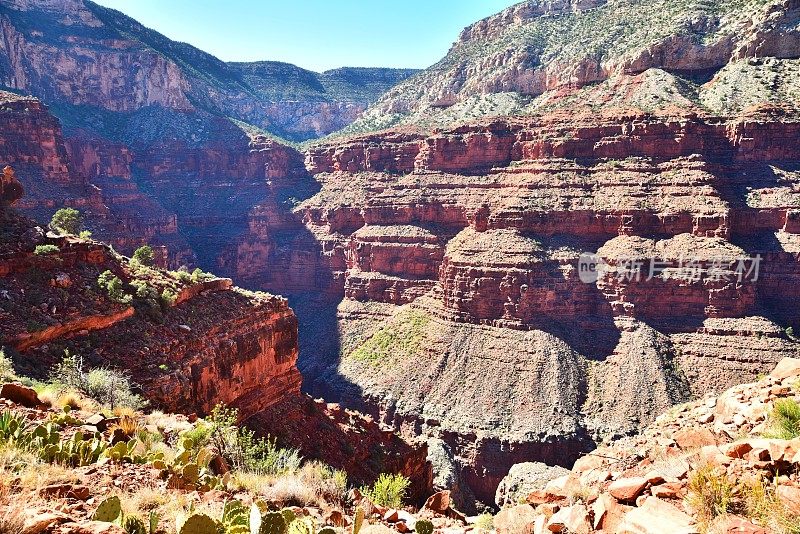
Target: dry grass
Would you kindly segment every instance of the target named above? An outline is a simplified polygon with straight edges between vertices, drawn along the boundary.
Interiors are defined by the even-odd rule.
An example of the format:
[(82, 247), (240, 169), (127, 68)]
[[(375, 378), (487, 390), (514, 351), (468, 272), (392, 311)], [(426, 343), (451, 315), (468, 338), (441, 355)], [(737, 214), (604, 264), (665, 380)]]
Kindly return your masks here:
[(779, 534), (800, 534), (800, 517), (793, 515), (776, 494), (774, 485), (762, 479), (748, 481), (742, 484), (740, 492), (744, 510), (746, 516), (753, 519), (758, 523), (767, 527), (772, 531)]
[(134, 415), (122, 414), (124, 415), (119, 416), (119, 421), (112, 426), (112, 431), (118, 429), (128, 437), (134, 437), (144, 428), (138, 418)]
[(699, 466), (689, 474), (687, 504), (694, 512), (702, 531), (708, 531), (713, 520), (730, 512), (734, 501), (735, 491), (734, 484), (728, 479), (727, 475), (719, 473), (716, 467), (707, 463)]
[(233, 489), (246, 491), (261, 496), (266, 500), (285, 506), (322, 506), (327, 503), (341, 503), (347, 491), (347, 485), (346, 476), (343, 472), (332, 469), (323, 463), (313, 461), (305, 464), (298, 472), (275, 476), (238, 471), (232, 473), (231, 485)]

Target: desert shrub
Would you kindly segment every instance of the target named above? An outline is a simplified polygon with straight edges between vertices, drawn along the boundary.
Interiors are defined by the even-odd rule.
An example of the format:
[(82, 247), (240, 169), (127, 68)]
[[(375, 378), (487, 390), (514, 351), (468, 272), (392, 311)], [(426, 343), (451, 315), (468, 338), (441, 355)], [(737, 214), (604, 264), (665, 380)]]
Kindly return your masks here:
[(54, 254), (59, 252), (59, 248), (57, 246), (50, 244), (44, 245), (37, 245), (34, 250), (34, 254), (42, 256), (47, 255)]
[(215, 276), (209, 273), (206, 273), (199, 268), (197, 268), (190, 274), (190, 279), (192, 283), (198, 283), (210, 279)]
[(720, 474), (712, 464), (705, 464), (700, 466), (694, 471), (690, 473), (688, 481), (688, 488), (687, 503), (695, 512), (700, 522), (706, 525), (716, 517), (726, 514), (731, 510), (734, 500), (734, 486), (725, 474)]
[(780, 399), (775, 401), (772, 409), (768, 417), (768, 425), (764, 435), (766, 437), (782, 439), (792, 439), (800, 437), (800, 405), (792, 399)]
[(183, 283), (188, 284), (192, 282), (192, 276), (185, 268), (181, 268), (180, 270), (172, 272), (172, 275), (178, 280)]
[(374, 503), (380, 506), (391, 508), (401, 508), (406, 495), (410, 483), (409, 479), (402, 475), (382, 473), (371, 487), (362, 487), (360, 491), (365, 496)]
[(90, 231), (84, 230), (79, 233), (79, 237), (82, 239), (88, 239), (92, 237), (92, 232)]
[(309, 487), (311, 487), (320, 498), (327, 502), (343, 502), (347, 491), (347, 474), (343, 471), (334, 469), (325, 463), (318, 461), (310, 461), (303, 465), (298, 474), (299, 478)]
[(8, 382), (16, 380), (17, 378), (11, 359), (7, 357), (3, 349), (0, 349), (0, 383)]
[(494, 516), (490, 513), (485, 513), (477, 517), (475, 521), (474, 525), (476, 529), (480, 529), (490, 531), (494, 529), (493, 522)]
[(127, 407), (133, 409), (139, 409), (145, 406), (145, 401), (133, 391), (133, 386), (128, 376), (119, 371), (106, 368), (99, 368), (86, 371), (83, 364), (83, 359), (79, 356), (71, 355), (67, 353), (60, 363), (53, 368), (50, 374), (50, 380), (55, 384), (59, 385), (65, 390), (73, 390), (81, 393), (103, 405), (108, 406), (112, 409), (119, 407)]
[(116, 302), (124, 304), (129, 304), (133, 298), (124, 292), (123, 287), (123, 283), (121, 279), (113, 274), (109, 269), (99, 275), (97, 282), (98, 287), (106, 291), (107, 294), (110, 299)]
[(257, 474), (275, 476), (298, 471), (301, 463), (301, 458), (297, 450), (278, 447), (276, 440), (270, 437), (264, 438), (256, 437), (253, 431), (237, 425), (238, 419), (238, 411), (218, 404), (212, 411), (205, 423), (186, 433), (198, 447), (208, 444), (214, 446), (231, 466), (236, 469)]
[(161, 299), (162, 303), (168, 306), (174, 305), (177, 300), (178, 296), (175, 292), (169, 289), (164, 289), (161, 295)]
[(132, 260), (142, 265), (147, 266), (152, 266), (155, 258), (153, 249), (148, 245), (144, 245), (140, 247), (133, 253)]
[(80, 212), (72, 208), (61, 208), (52, 216), (49, 227), (53, 230), (63, 234), (79, 235), (82, 225), (82, 218)]
[(791, 513), (787, 507), (776, 494), (775, 486), (762, 479), (748, 481), (742, 484), (740, 491), (744, 515), (771, 529), (772, 532), (787, 534), (800, 534), (800, 517)]

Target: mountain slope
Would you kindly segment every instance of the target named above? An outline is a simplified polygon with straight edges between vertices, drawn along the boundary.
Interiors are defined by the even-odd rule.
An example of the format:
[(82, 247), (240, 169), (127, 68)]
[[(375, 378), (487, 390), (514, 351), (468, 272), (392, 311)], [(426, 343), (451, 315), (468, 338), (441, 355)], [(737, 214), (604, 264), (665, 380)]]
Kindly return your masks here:
[(298, 141), (329, 133), (348, 124), (371, 102), (387, 89), (415, 71), (399, 69), (339, 69), (320, 74), (277, 62), (226, 63), (190, 45), (173, 41), (117, 11), (87, 1), (73, 0), (52, 4), (44, 1), (4, 0), (0, 24), (0, 82), (8, 88), (29, 92), (51, 104), (87, 105), (109, 111), (132, 112), (154, 105), (178, 111), (202, 111), (242, 121), (288, 139)]
[[(345, 132), (369, 131), (401, 124), (418, 124), (425, 127), (445, 126), (485, 116), (528, 114), (540, 112), (576, 89), (656, 69), (663, 71), (683, 101), (717, 113), (727, 106), (740, 109), (756, 96), (758, 101), (777, 101), (788, 91), (797, 94), (797, 77), (781, 76), (780, 88), (762, 82), (784, 69), (795, 70), (800, 52), (800, 7), (795, 0), (724, 0), (717, 2), (702, 0), (596, 0), (547, 2), (532, 0), (518, 4), (466, 28), (446, 56), (439, 62), (389, 91)], [(751, 77), (737, 77), (740, 93), (757, 93), (730, 105), (719, 101), (717, 85), (730, 85), (731, 71), (749, 69)], [(766, 64), (758, 60), (771, 57)]]

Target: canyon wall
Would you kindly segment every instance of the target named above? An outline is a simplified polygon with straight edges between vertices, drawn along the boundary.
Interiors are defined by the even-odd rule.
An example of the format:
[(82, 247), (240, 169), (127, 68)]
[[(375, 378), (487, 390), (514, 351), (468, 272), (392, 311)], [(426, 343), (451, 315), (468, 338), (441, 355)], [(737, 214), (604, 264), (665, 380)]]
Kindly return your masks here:
[(289, 290), (301, 320), (301, 357), (299, 363), (308, 390), (367, 412), (406, 435), (424, 435), (440, 444), (459, 476), (464, 498), (488, 501), (511, 464), (532, 459), (567, 465), (596, 440), (633, 432), (671, 404), (753, 378), (799, 348), (784, 329), (800, 327), (796, 312), (800, 296), (792, 287), (800, 267), (796, 225), (800, 123), (782, 107), (761, 106), (731, 119), (698, 114), (693, 111), (565, 113), (558, 110), (535, 117), (487, 120), (429, 134), (418, 131), (384, 132), (315, 145), (306, 152), (306, 165), (322, 189), (293, 209), (293, 223), (267, 207), (250, 221), (253, 230), (239, 246), (250, 251), (261, 241), (263, 256), (238, 255), (238, 271), (251, 273), (250, 283)]

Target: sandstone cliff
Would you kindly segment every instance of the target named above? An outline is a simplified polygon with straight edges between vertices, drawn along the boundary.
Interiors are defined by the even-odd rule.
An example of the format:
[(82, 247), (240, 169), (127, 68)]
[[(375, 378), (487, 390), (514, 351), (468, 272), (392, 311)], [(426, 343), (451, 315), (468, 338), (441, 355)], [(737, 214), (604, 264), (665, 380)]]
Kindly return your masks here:
[[(415, 72), (407, 69), (360, 69), (346, 68), (317, 73), (278, 62), (226, 63), (185, 43), (174, 42), (117, 11), (83, 0), (54, 3), (44, 0), (4, 0), (0, 26), (0, 84), (42, 98), (49, 103), (61, 102), (74, 106), (116, 113), (132, 113), (155, 106), (180, 114), (203, 111), (249, 123), (273, 134), (297, 141), (325, 135), (350, 123), (384, 91)], [(83, 112), (64, 108), (62, 119)]]

